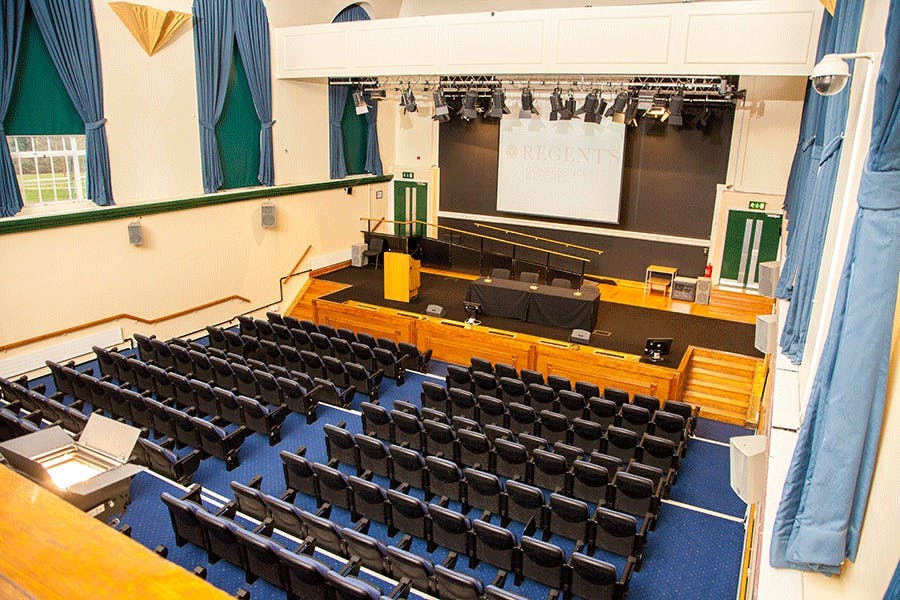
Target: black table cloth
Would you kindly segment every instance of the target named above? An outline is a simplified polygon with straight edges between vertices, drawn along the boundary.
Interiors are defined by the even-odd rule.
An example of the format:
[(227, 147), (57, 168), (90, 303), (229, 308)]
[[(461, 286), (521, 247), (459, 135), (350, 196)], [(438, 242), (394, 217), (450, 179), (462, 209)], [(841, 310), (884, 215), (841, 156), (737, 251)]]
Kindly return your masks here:
[(481, 278), (470, 283), (467, 299), (482, 304), (483, 314), (521, 320), (534, 323), (569, 329), (579, 328), (592, 331), (598, 315), (600, 294), (595, 286), (586, 286), (579, 290), (531, 284), (518, 281)]
[(530, 284), (518, 281), (499, 279), (484, 278), (473, 281), (470, 285), (467, 296), (467, 300), (482, 304), (483, 315), (498, 316), (520, 320), (526, 320), (528, 310), (530, 290)]

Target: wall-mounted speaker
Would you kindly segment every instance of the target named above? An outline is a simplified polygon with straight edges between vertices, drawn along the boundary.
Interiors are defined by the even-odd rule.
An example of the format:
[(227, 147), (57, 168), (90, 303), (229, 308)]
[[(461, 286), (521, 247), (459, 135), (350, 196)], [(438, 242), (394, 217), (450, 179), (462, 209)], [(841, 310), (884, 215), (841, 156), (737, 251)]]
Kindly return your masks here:
[(711, 279), (708, 277), (698, 277), (696, 282), (695, 303), (704, 305), (709, 304), (711, 293)]
[(261, 209), (261, 225), (265, 228), (275, 228), (277, 220), (276, 211), (276, 205), (272, 204), (262, 204)]
[(774, 298), (775, 290), (780, 274), (780, 261), (759, 262), (758, 291), (759, 294), (770, 298)]
[(438, 317), (442, 318), (446, 316), (447, 312), (442, 306), (433, 304), (429, 304), (426, 309), (426, 314), (430, 316)]
[(762, 499), (765, 487), (765, 474), (767, 437), (762, 435), (754, 435), (750, 436), (738, 436), (730, 438), (730, 485), (737, 495), (748, 504), (756, 503)]
[(754, 345), (756, 349), (765, 354), (773, 354), (776, 350), (777, 326), (777, 320), (776, 315), (758, 315), (756, 319), (755, 340)]
[(584, 345), (589, 345), (591, 340), (591, 332), (586, 330), (580, 329), (573, 329), (569, 341), (573, 343)]
[(140, 221), (134, 221), (128, 224), (128, 231), (129, 243), (137, 246), (142, 245), (142, 226)]

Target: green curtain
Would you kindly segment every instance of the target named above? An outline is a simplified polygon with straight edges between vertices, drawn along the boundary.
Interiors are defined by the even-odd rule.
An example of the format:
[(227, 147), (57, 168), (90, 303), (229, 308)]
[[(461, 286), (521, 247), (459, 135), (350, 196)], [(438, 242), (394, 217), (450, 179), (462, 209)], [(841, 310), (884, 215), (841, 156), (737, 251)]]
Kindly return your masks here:
[(233, 52), (232, 65), (222, 115), (216, 127), (216, 132), (224, 179), (221, 189), (229, 189), (255, 186), (259, 185), (258, 176), (260, 157), (259, 139), (260, 121), (256, 113), (240, 52), (235, 44)]
[(20, 51), (11, 101), (3, 124), (6, 135), (85, 135), (85, 125), (64, 87), (53, 63), (30, 6), (26, 6)]
[(367, 114), (357, 115), (355, 111), (355, 105), (352, 93), (348, 93), (341, 124), (346, 167), (348, 175), (366, 174), (365, 170), (368, 132)]

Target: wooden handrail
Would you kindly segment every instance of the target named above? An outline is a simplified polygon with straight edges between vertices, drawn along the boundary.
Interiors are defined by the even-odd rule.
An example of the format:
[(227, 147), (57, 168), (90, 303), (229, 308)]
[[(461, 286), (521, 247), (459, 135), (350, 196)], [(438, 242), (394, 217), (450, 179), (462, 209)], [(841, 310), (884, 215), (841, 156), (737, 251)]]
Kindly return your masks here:
[(552, 239), (502, 228), (490, 225), (474, 222), (475, 227), (480, 227), (494, 230), (509, 234), (517, 235), (530, 238), (534, 240), (555, 244), (570, 248), (578, 249), (602, 255), (605, 251), (597, 249), (570, 243), (557, 241)]
[(289, 274), (283, 279), (283, 283), (285, 283), (289, 280), (295, 275), (297, 270), (302, 262), (310, 251), (313, 245), (308, 245), (306, 249), (289, 272)]
[(0, 352), (6, 351), (59, 336), (68, 334), (114, 321), (125, 319), (133, 320), (144, 324), (153, 325), (161, 322), (179, 317), (220, 304), (234, 300), (238, 300), (249, 303), (249, 299), (239, 295), (233, 295), (209, 302), (187, 309), (152, 319), (147, 319), (126, 313), (119, 314), (70, 327), (25, 339), (6, 345), (0, 346)]
[[(397, 221), (387, 220), (383, 218), (379, 220), (378, 225), (384, 223), (406, 225), (419, 224), (449, 231), (473, 236), (479, 238), (509, 244), (516, 247), (525, 248), (557, 256), (588, 263), (592, 260), (533, 246), (514, 242), (507, 240), (460, 229), (419, 220)], [(361, 217), (360, 221), (373, 221), (376, 219), (371, 218)], [(374, 232), (373, 228), (370, 232)]]
[[(386, 222), (386, 219), (382, 217), (382, 218), (378, 220), (374, 227), (370, 229), (370, 233), (375, 232), (382, 224)], [(375, 219), (367, 219), (371, 221)], [(394, 222), (392, 221), (387, 221), (390, 222)]]

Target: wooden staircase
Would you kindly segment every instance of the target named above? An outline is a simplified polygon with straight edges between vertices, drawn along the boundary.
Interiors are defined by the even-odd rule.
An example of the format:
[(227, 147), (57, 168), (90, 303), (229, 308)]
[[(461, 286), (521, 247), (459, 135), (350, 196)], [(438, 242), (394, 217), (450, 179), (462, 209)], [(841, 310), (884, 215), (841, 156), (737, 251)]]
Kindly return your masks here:
[(317, 321), (315, 302), (318, 298), (341, 290), (351, 286), (318, 278), (310, 278), (306, 283), (304, 287), (299, 293), (300, 299), (290, 312), (290, 316), (300, 319), (305, 319)]
[(758, 420), (759, 407), (767, 373), (766, 360), (702, 348), (690, 347), (682, 363), (684, 383), (681, 400), (701, 407), (700, 415), (715, 420), (746, 426), (755, 426)]

